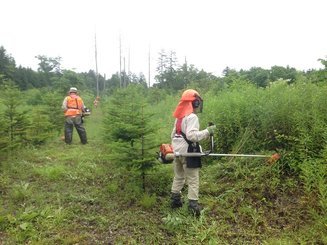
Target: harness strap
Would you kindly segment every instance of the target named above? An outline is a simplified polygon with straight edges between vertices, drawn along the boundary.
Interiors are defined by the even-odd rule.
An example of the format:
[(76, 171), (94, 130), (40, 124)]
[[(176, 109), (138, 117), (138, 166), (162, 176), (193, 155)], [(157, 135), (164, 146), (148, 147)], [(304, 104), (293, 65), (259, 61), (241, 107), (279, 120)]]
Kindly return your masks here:
[(176, 134), (178, 135), (182, 135), (184, 139), (189, 145), (193, 143), (192, 141), (188, 140), (185, 133), (183, 132), (182, 131), (182, 122), (183, 118), (178, 118), (176, 124)]
[(76, 107), (66, 107), (69, 109), (79, 109), (78, 104), (77, 98), (75, 98), (75, 101)]
[(181, 135), (182, 131), (182, 128), (181, 127), (183, 118), (178, 118), (176, 124), (176, 134)]

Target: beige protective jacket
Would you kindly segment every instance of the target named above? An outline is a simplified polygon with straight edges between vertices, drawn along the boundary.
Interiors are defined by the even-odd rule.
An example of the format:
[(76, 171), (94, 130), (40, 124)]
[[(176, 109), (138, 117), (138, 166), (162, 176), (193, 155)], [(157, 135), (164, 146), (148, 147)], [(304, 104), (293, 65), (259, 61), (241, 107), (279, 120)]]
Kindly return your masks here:
[[(192, 113), (189, 115), (184, 117), (182, 121), (181, 128), (182, 132), (184, 132), (188, 140), (194, 142), (199, 142), (205, 139), (209, 138), (210, 134), (208, 130), (207, 129), (199, 131), (199, 122), (198, 117), (196, 114)], [(185, 153), (187, 153), (188, 145), (188, 144), (184, 139), (182, 135), (178, 135), (176, 132), (176, 124), (177, 120), (176, 118), (174, 125), (174, 127), (171, 134), (172, 144), (172, 145), (174, 152)]]

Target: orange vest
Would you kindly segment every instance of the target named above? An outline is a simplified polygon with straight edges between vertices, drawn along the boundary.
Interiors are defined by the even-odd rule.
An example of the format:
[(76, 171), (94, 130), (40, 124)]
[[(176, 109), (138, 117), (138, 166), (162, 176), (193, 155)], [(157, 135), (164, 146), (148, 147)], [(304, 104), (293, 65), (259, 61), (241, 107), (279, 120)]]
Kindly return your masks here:
[(83, 100), (78, 96), (77, 96), (74, 98), (70, 97), (72, 96), (67, 96), (67, 110), (65, 112), (65, 116), (73, 116), (82, 115)]

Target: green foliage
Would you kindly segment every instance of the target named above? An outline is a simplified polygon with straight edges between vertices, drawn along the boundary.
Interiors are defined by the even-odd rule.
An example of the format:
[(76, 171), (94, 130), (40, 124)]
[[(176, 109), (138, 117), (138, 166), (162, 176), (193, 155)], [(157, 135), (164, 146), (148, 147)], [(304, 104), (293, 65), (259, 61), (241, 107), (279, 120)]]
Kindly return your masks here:
[[(0, 46), (0, 75), (4, 75), (4, 78), (7, 79), (13, 80), (14, 78), (15, 66), (15, 62), (14, 58), (9, 55), (3, 46)], [(0, 79), (0, 84), (1, 86), (2, 82)]]
[(164, 89), (170, 91), (177, 91), (183, 89), (192, 84), (207, 90), (212, 84), (216, 82), (217, 78), (211, 74), (206, 72), (202, 70), (200, 71), (193, 66), (195, 65), (188, 65), (186, 62), (178, 68), (176, 54), (173, 50), (167, 53), (164, 49), (159, 53), (158, 64), (156, 69), (158, 73), (155, 77), (156, 83), (153, 87)]
[(59, 133), (63, 130), (64, 120), (65, 120), (61, 106), (63, 100), (63, 96), (54, 91), (50, 91), (43, 94), (42, 101), (44, 107), (43, 114), (47, 116), (49, 120), (49, 122), (53, 130)]
[(165, 99), (168, 94), (167, 91), (166, 91), (162, 89), (152, 87), (151, 89), (150, 87), (147, 98), (149, 103), (157, 105), (158, 104)]
[(44, 56), (46, 55), (39, 55), (34, 58), (37, 58), (39, 61), (39, 66), (38, 71), (41, 72), (48, 74), (48, 73), (53, 72), (60, 72), (61, 69), (60, 68), (61, 57), (55, 57), (55, 58)]
[(270, 71), (261, 68), (253, 67), (248, 71), (244, 71), (245, 75), (244, 73), (245, 78), (252, 82), (253, 83), (258, 87), (265, 87), (268, 85), (270, 77)]
[(117, 192), (119, 188), (118, 183), (116, 182), (110, 182), (107, 186), (107, 188), (108, 192), (112, 194), (117, 193)]
[(53, 88), (60, 94), (65, 95), (69, 89), (71, 87), (75, 87), (79, 89), (80, 91), (85, 89), (85, 81), (82, 75), (77, 73), (73, 71), (68, 70), (64, 70), (61, 76), (55, 77), (52, 80)]
[(2, 92), (1, 97), (1, 102), (4, 106), (3, 117), (3, 124), (0, 130), (0, 135), (2, 135), (1, 144), (1, 151), (10, 151), (14, 149), (19, 147), (26, 142), (26, 131), (29, 125), (27, 119), (26, 112), (18, 110), (23, 106), (23, 100), (21, 96), (21, 93), (11, 80), (4, 80), (3, 84), (1, 87)]
[(168, 230), (173, 231), (181, 227), (184, 222), (182, 218), (179, 217), (174, 215), (168, 214), (167, 216), (163, 218), (164, 223), (166, 226)]
[[(153, 101), (147, 102), (154, 106), (152, 106), (147, 108), (148, 111), (149, 109), (150, 114), (154, 115), (153, 121), (155, 121), (157, 126), (156, 130), (156, 134), (155, 137), (158, 143), (157, 146), (159, 147), (160, 144), (164, 142), (170, 142), (170, 135), (173, 128), (174, 123), (175, 119), (173, 116), (173, 112), (176, 106), (176, 101), (178, 101), (180, 95), (168, 95), (163, 93), (165, 92), (161, 92), (164, 94), (158, 95), (159, 98), (161, 98), (157, 103), (151, 102)], [(151, 90), (150, 93), (151, 95)]]
[(327, 103), (325, 99), (326, 87), (319, 86), (312, 84), (307, 84), (297, 83), (290, 86), (285, 82), (273, 83), (270, 87), (263, 89), (258, 89), (249, 84), (243, 83), (236, 83), (227, 90), (223, 91), (216, 96), (211, 93), (205, 94), (205, 111), (202, 117), (207, 122), (212, 121), (216, 123), (218, 128), (217, 139), (217, 150), (224, 152), (250, 152), (254, 153), (260, 151), (280, 151), (284, 153), (284, 163), (289, 162), (286, 167), (293, 171), (298, 171), (298, 164), (309, 157), (322, 157), (322, 153), (326, 145), (326, 129), (327, 117), (326, 109)]
[(23, 92), (22, 95), (24, 97), (24, 101), (25, 99), (27, 105), (33, 106), (42, 105), (44, 93), (39, 89), (30, 89), (28, 90)]
[(57, 165), (53, 166), (49, 165), (44, 167), (35, 168), (35, 171), (38, 175), (51, 181), (55, 181), (60, 179), (64, 177), (66, 174), (66, 170), (65, 166), (61, 165)]
[(204, 111), (202, 116), (201, 114), (201, 123), (205, 128), (208, 122), (213, 122), (217, 125), (218, 131), (216, 135), (218, 139), (216, 144), (218, 150), (226, 153), (231, 151), (238, 152), (241, 150), (246, 151), (254, 151), (258, 150), (258, 145), (253, 144), (255, 140), (254, 130), (258, 127), (256, 120), (257, 120), (257, 109), (258, 97), (255, 86), (245, 83), (234, 83), (229, 90), (223, 91), (217, 95), (210, 93), (204, 95)]
[(11, 193), (10, 195), (13, 202), (19, 202), (21, 203), (28, 198), (31, 193), (29, 186), (29, 183), (23, 182), (23, 181), (18, 184), (12, 187)]
[(43, 81), (39, 73), (35, 71), (30, 68), (27, 68), (19, 66), (15, 71), (14, 78), (15, 84), (22, 90), (26, 90), (35, 88), (39, 88), (44, 86)]
[(166, 167), (162, 166), (156, 168), (152, 173), (148, 174), (146, 180), (146, 184), (148, 193), (153, 193), (158, 196), (166, 196), (170, 194), (170, 189), (166, 186), (170, 186), (173, 178), (173, 174), (172, 167), (171, 165), (167, 165)]
[[(5, 151), (6, 153), (7, 148), (10, 144), (10, 139), (9, 139), (7, 131), (4, 130), (0, 130), (0, 160), (4, 154)], [(2, 115), (1, 113), (0, 116), (0, 124), (1, 124), (3, 128), (8, 128), (8, 124), (9, 124)]]
[(40, 230), (51, 229), (54, 225), (58, 225), (59, 223), (64, 222), (65, 215), (61, 208), (56, 209), (55, 207), (47, 206), (43, 207), (42, 209), (38, 209), (32, 206), (27, 207), (16, 210), (16, 214), (15, 216), (9, 213), (4, 217), (2, 223), (4, 226), (15, 238), (16, 243), (22, 243), (33, 240), (36, 241), (39, 239), (39, 234)]
[(288, 65), (285, 69), (285, 67), (277, 66), (273, 66), (270, 71), (269, 80), (273, 82), (279, 80), (283, 80), (288, 82), (288, 84), (295, 82), (296, 78), (299, 73), (300, 72), (297, 72), (295, 68), (290, 68)]
[(148, 195), (147, 193), (143, 193), (142, 197), (141, 197), (139, 202), (141, 206), (145, 208), (145, 209), (149, 209), (155, 206), (156, 202), (156, 196), (154, 195)]
[[(61, 102), (53, 100), (53, 96), (51, 99), (51, 93), (48, 94), (44, 93), (42, 98), (40, 91), (34, 90), (24, 93), (18, 90), (18, 89), (11, 81), (5, 81), (2, 87), (3, 92), (1, 96), (1, 103), (4, 108), (3, 113), (3, 117), (1, 117), (2, 127), (0, 134), (2, 135), (0, 142), (2, 151), (6, 151), (21, 147), (25, 144), (37, 145), (44, 144), (46, 140), (50, 138), (57, 129), (59, 132), (58, 121), (64, 120), (59, 106)], [(44, 100), (49, 102), (49, 105), (42, 105)], [(60, 131), (62, 127), (62, 123), (60, 121)]]
[(36, 108), (36, 109), (32, 111), (30, 116), (31, 120), (31, 121), (28, 128), (27, 129), (27, 133), (26, 138), (27, 136), (27, 141), (31, 143), (33, 145), (37, 145), (44, 144), (47, 140), (52, 138), (53, 132), (53, 128), (54, 128), (49, 119), (47, 115), (47, 114), (44, 113), (44, 109), (38, 108)]
[(143, 88), (138, 86), (130, 86), (126, 88), (118, 91), (111, 99), (107, 108), (107, 112), (104, 121), (105, 140), (108, 144), (111, 151), (110, 159), (118, 165), (122, 164), (129, 169), (136, 169), (141, 172), (143, 181), (146, 173), (154, 168), (155, 162), (153, 151), (154, 147), (153, 140), (153, 136), (155, 129), (151, 120), (151, 115), (146, 110), (144, 96), (141, 96), (144, 92)]
[(327, 215), (327, 166), (324, 160), (317, 160), (309, 159), (302, 162), (299, 167), (301, 171), (300, 177), (303, 181), (304, 185), (304, 189), (308, 196), (315, 196), (319, 198), (318, 204), (323, 215)]

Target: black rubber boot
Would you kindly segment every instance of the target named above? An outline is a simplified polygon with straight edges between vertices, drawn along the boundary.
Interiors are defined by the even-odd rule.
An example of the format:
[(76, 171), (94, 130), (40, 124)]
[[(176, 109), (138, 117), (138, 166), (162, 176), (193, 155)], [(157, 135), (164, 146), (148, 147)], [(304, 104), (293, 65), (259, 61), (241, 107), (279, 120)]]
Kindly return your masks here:
[(189, 204), (188, 208), (190, 212), (194, 215), (198, 217), (199, 216), (200, 216), (202, 208), (198, 203), (198, 201), (196, 200), (189, 200)]
[(171, 196), (171, 208), (175, 209), (177, 208), (181, 208), (183, 205), (181, 198), (181, 194), (179, 193), (172, 193)]

